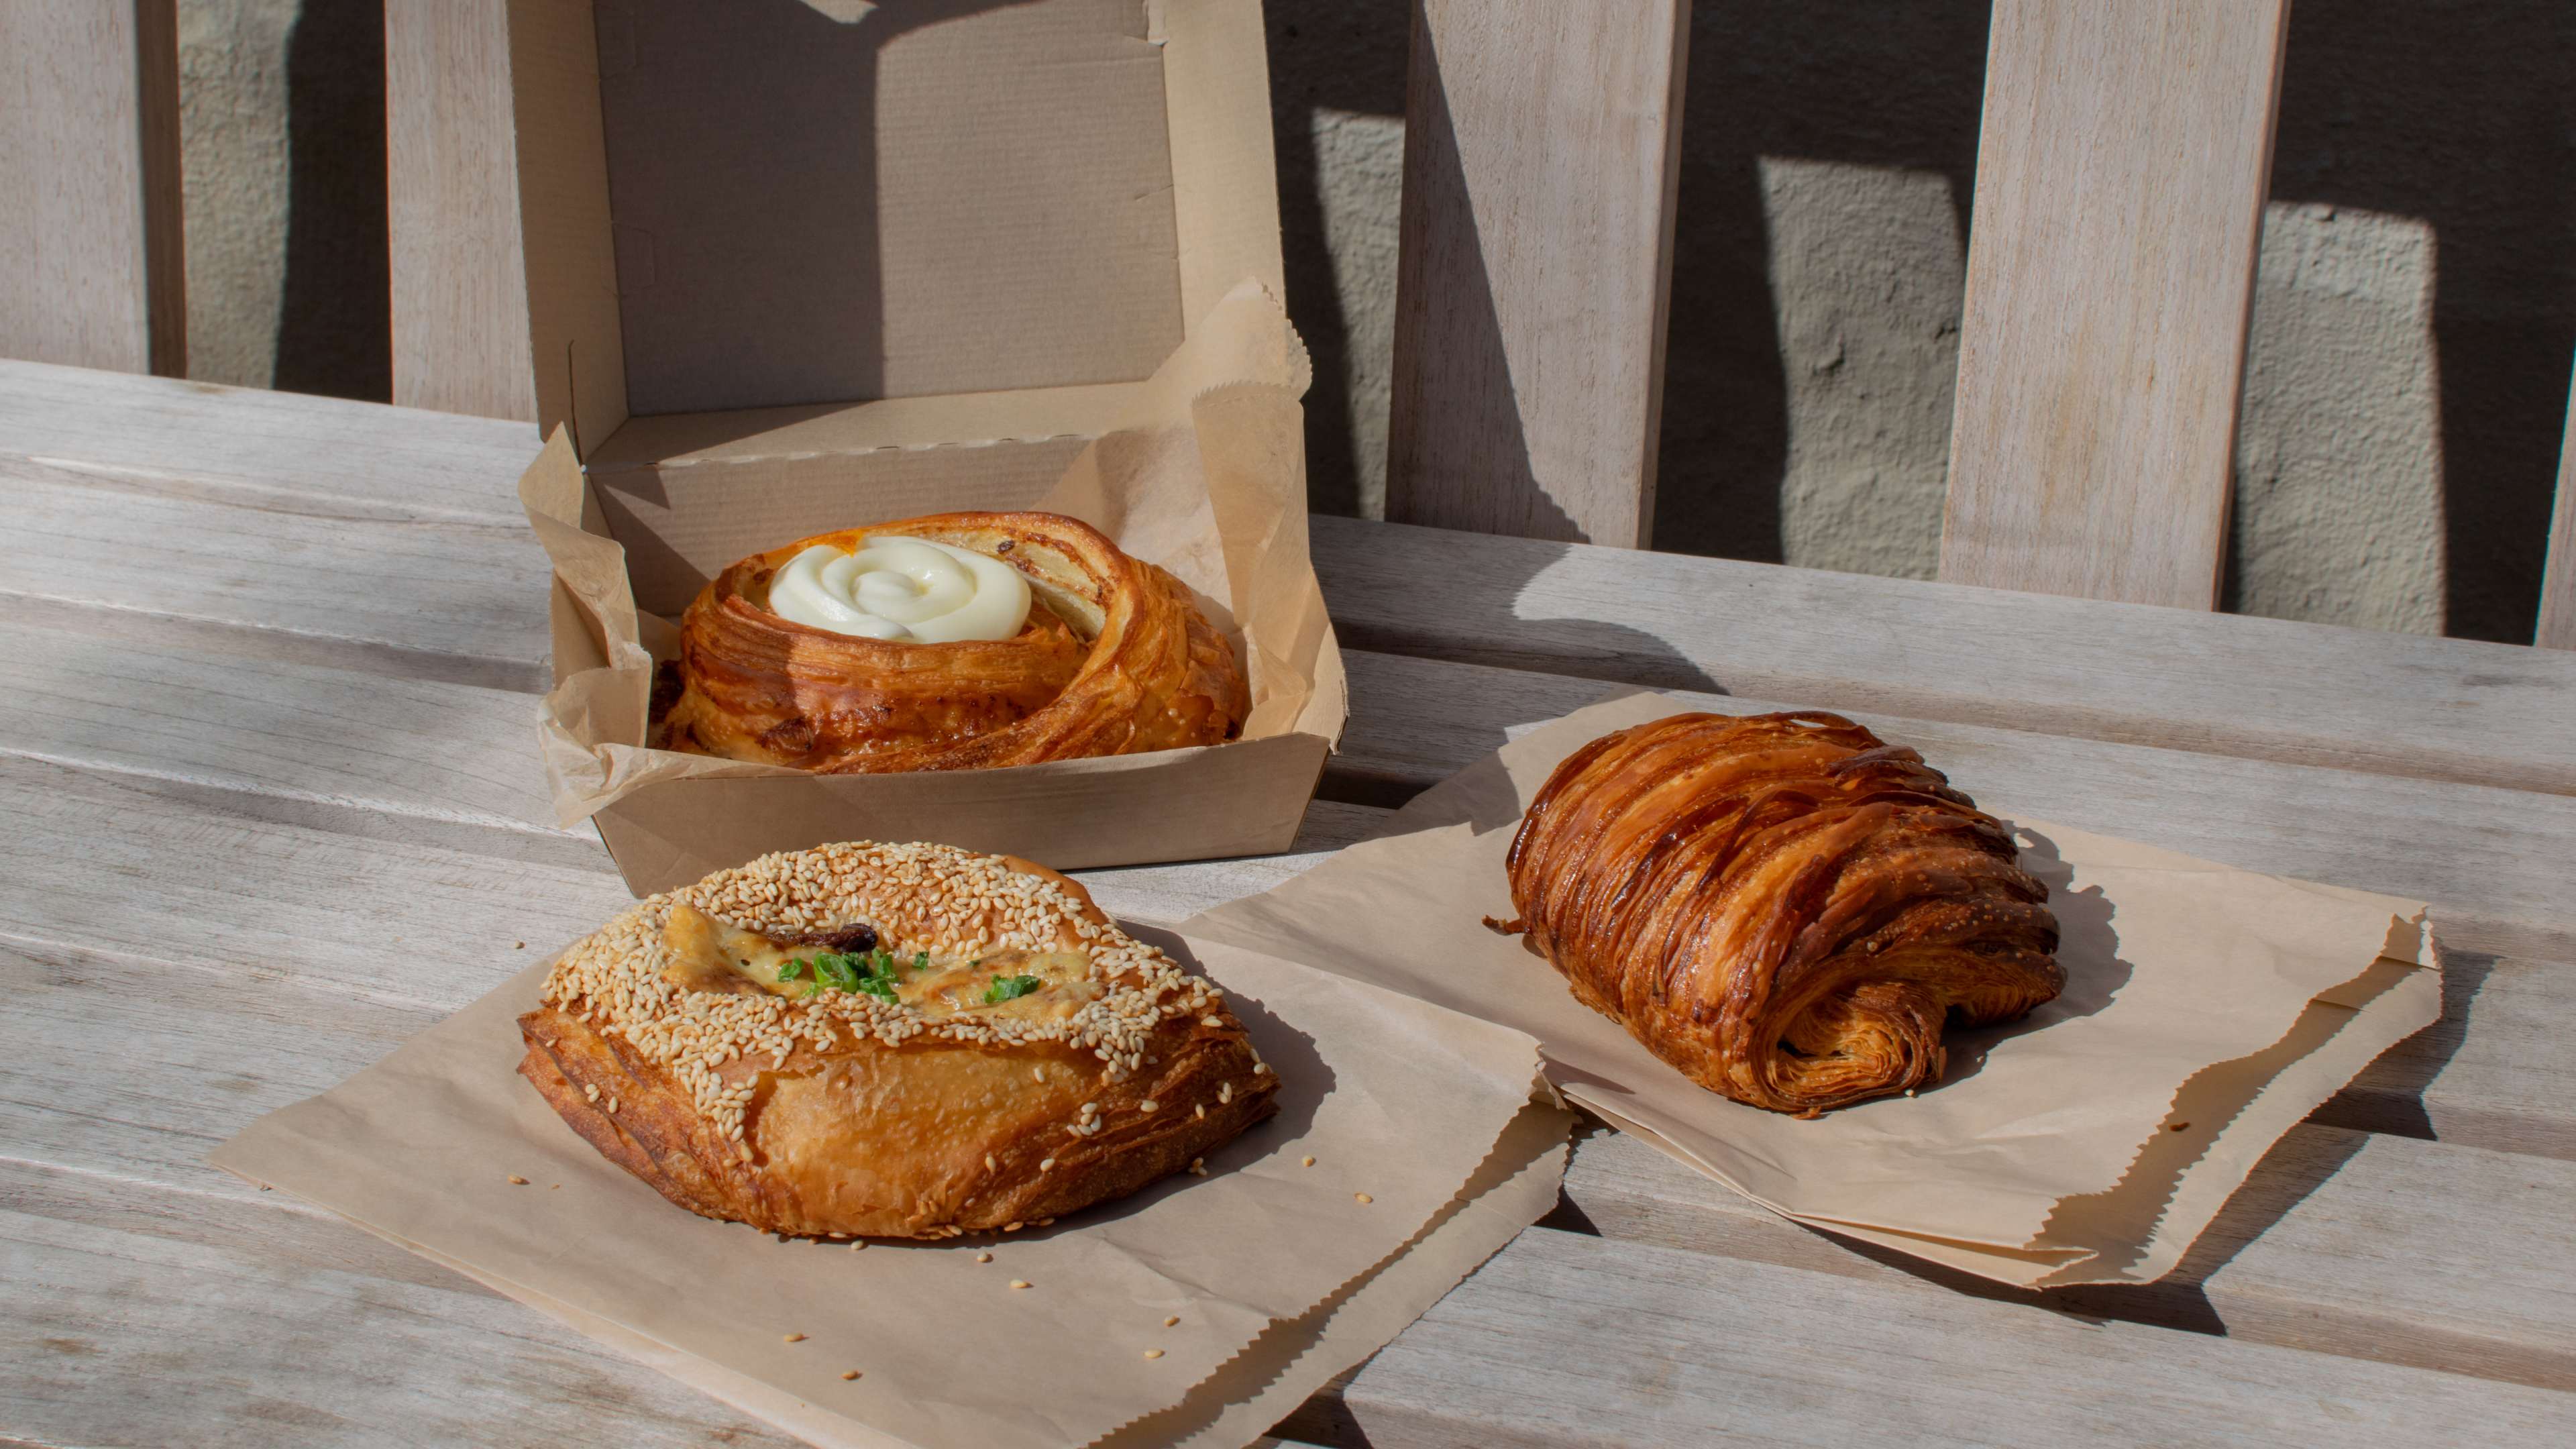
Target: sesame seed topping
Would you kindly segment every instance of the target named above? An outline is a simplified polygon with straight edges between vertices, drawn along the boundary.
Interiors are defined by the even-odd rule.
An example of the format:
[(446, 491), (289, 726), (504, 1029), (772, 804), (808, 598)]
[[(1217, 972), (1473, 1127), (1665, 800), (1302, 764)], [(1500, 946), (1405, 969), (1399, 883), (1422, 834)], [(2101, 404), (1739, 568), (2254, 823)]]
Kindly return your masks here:
[(1005, 1225), (1003, 1231), (1007, 1233), (1019, 1231), (1024, 1225), (1021, 1221), (1012, 1221)]
[(1053, 1158), (1049, 1157), (1042, 1160), (1038, 1168), (1042, 1173), (1051, 1171), (1057, 1160)]
[(1158, 1102), (1154, 1099), (1148, 1098), (1139, 1102), (1139, 1111), (1149, 1114), (1158, 1110)]
[[(998, 858), (938, 845), (861, 843), (774, 854), (636, 904), (557, 958), (540, 996), (545, 1003), (622, 1041), (669, 1074), (717, 1136), (752, 1162), (742, 1129), (764, 1072), (810, 1070), (815, 1059), (871, 1039), (891, 1048), (915, 1041), (1027, 1046), (1050, 1043), (1095, 1056), (1110, 1082), (1123, 1081), (1146, 1062), (1155, 1032), (1193, 1018), (1218, 1022), (1221, 993), (1156, 948), (1089, 918), (1082, 902), (1051, 880), (1011, 869)], [(1087, 952), (1087, 979), (1103, 991), (1063, 1020), (998, 1020), (974, 1010), (932, 1014), (861, 992), (826, 991), (812, 998), (692, 991), (662, 979), (670, 960), (661, 935), (674, 905), (685, 903), (728, 925), (784, 940), (866, 922), (906, 954), (921, 948), (954, 961), (1006, 949)], [(1071, 1133), (1094, 1136), (1100, 1126), (1094, 1103)], [(1033, 1083), (1050, 1080), (1044, 1065), (1031, 1065)]]

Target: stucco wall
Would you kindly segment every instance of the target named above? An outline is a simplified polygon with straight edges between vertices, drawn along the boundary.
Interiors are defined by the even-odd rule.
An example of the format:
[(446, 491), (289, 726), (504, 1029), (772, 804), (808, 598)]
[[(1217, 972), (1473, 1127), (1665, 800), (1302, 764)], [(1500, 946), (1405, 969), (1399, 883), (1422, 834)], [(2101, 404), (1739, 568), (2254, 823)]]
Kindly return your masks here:
[[(2562, 0), (2300, 0), (2294, 5), (2242, 420), (2227, 602), (2248, 612), (2386, 628), (2529, 640), (2576, 327), (2576, 8)], [(1984, 59), (1985, 6), (1960, 0), (1698, 0), (1693, 25), (1656, 541), (1663, 548), (1920, 577), (1934, 569)], [(193, 367), (211, 379), (384, 396), (381, 129), (380, 0), (181, 0)], [(1310, 470), (1318, 508), (1374, 514), (1381, 506), (1409, 7), (1397, 0), (1269, 0), (1273, 81), (1293, 309), (1320, 362), (1310, 409)]]

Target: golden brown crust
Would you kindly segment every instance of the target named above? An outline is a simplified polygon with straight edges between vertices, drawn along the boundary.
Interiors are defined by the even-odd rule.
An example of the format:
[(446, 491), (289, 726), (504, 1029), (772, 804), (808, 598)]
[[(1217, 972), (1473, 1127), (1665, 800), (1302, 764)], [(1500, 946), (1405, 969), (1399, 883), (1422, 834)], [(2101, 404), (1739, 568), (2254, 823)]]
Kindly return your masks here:
[[(934, 847), (836, 846), (772, 857), (640, 904), (558, 962), (540, 1007), (522, 1016), (523, 1074), (582, 1138), (675, 1203), (704, 1215), (790, 1234), (934, 1238), (1032, 1223), (1131, 1192), (1192, 1163), (1275, 1110), (1276, 1082), (1217, 991), (1111, 926), (1079, 885), (1028, 863)], [(683, 904), (786, 938), (865, 918), (900, 952), (1077, 948), (1089, 954), (1100, 991), (1075, 996), (1085, 1007), (1064, 1020), (971, 1011), (939, 1016), (836, 990), (805, 998), (685, 991), (663, 980), (662, 924)]]
[(1525, 944), (1564, 973), (1574, 994), (1704, 1087), (1757, 1106), (1805, 1115), (1937, 1081), (1945, 1064), (1940, 1032), (1954, 1009), (1971, 1025), (2014, 1019), (2055, 997), (2064, 984), (2044, 885), (2017, 865), (2011, 835), (1909, 748), (1886, 745), (1858, 724), (1828, 713), (1751, 716), (1680, 715), (1604, 736), (1564, 759), (1531, 804), (1510, 850), (1508, 872)]
[[(1238, 735), (1249, 709), (1249, 687), (1232, 649), (1198, 609), (1189, 590), (1161, 568), (1131, 558), (1089, 525), (1055, 514), (985, 512), (938, 515), (821, 534), (746, 558), (724, 570), (692, 603), (682, 619), (681, 693), (663, 722), (667, 747), (833, 773), (980, 768), (1220, 743)], [(933, 643), (866, 639), (794, 623), (766, 608), (768, 582), (794, 556), (819, 543), (846, 550), (876, 534), (920, 537), (996, 557), (1017, 567), (1037, 597), (1026, 626), (1012, 640)]]

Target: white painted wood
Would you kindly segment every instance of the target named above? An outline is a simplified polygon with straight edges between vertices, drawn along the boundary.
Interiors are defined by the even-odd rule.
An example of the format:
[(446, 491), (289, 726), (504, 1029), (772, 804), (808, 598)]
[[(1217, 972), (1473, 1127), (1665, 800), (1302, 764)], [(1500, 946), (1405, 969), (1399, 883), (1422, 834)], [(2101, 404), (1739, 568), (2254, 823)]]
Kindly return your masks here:
[(1908, 1443), (2061, 1449), (2068, 1444), (2340, 1445), (2450, 1443), (2556, 1445), (2576, 1408), (2576, 1395), (2123, 1323), (2093, 1323), (1924, 1286), (1900, 1292), (1841, 1276), (1535, 1229), (1524, 1235), (1363, 1368), (1344, 1390), (1344, 1405), (1369, 1442), (1498, 1446)]
[(1718, 560), (1436, 532), (1317, 515), (1312, 524), (1316, 564), (1343, 646), (1615, 681), (1732, 692), (1829, 708), (1882, 712), (2185, 750), (2576, 794), (2576, 655), (2505, 645), (2135, 606)]
[(175, 0), (81, 0), (69, 5), (16, 0), (0, 8), (0, 198), (0, 355), (81, 366), (178, 375), (186, 364)]
[(393, 399), (397, 404), (534, 423), (536, 416), (517, 179), (506, 0), (389, 0), (385, 12)]
[(2216, 606), (2229, 510), (2232, 455), (2289, 0), (2167, 0), (2167, 4), (2067, 6), (2044, 0), (2002, 0), (1992, 13), (1939, 576), (1953, 582), (2200, 609)]
[(2535, 638), (2537, 646), (2576, 651), (2576, 381), (2572, 381), (2569, 418), (2563, 444)]
[(1689, 8), (1685, 0), (1422, 0), (1413, 11), (1388, 464), (1387, 515), (1408, 522), (1642, 548), (1651, 533)]

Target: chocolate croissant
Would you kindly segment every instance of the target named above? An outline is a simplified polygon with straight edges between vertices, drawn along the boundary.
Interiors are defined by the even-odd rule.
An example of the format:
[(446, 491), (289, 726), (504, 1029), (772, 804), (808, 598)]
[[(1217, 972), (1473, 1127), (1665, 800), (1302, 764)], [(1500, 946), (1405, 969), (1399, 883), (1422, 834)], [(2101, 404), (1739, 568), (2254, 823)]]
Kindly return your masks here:
[(1525, 944), (1564, 974), (1574, 994), (1702, 1086), (1748, 1104), (1804, 1116), (1937, 1081), (1944, 1070), (1943, 1027), (1953, 1011), (1968, 1025), (2014, 1020), (2055, 997), (2065, 983), (2045, 885), (2017, 865), (2012, 836), (1910, 748), (1887, 745), (1853, 721), (1822, 712), (1741, 717), (1685, 713), (1592, 741), (1560, 763), (1528, 809), (1508, 854), (1509, 883)]
[(1185, 1167), (1272, 1113), (1277, 1082), (1216, 988), (1113, 926), (1078, 883), (1025, 861), (934, 845), (857, 843), (772, 855), (639, 903), (569, 950), (551, 969), (538, 1008), (519, 1018), (526, 1049), (519, 1070), (581, 1137), (676, 1205), (788, 1235), (935, 1237), (1033, 1224), (1134, 1190)]
[[(1127, 555), (1101, 533), (1072, 518), (1042, 513), (954, 513), (822, 534), (743, 559), (722, 571), (683, 614), (676, 697), (660, 715), (657, 740), (663, 747), (834, 773), (983, 768), (1221, 743), (1237, 736), (1249, 711), (1249, 687), (1231, 647), (1197, 608), (1191, 592), (1168, 572)], [(1005, 638), (948, 638), (935, 629), (885, 626), (827, 598), (808, 617), (858, 621), (829, 628), (783, 616), (772, 596), (811, 549), (835, 557), (890, 539), (926, 541), (971, 574), (1022, 593), (1026, 622)], [(914, 603), (893, 580), (897, 603)], [(877, 628), (885, 638), (846, 631)]]

